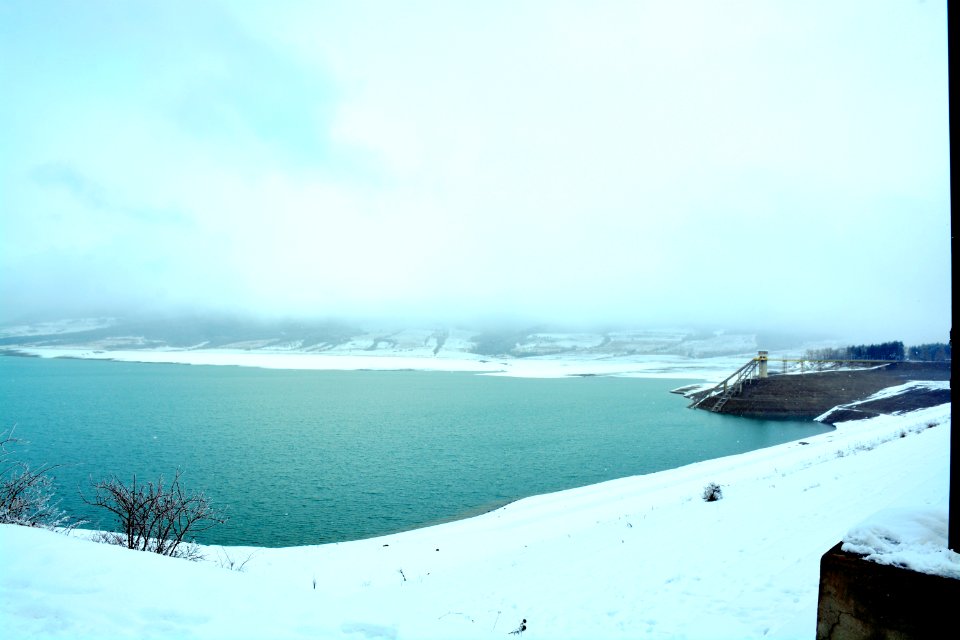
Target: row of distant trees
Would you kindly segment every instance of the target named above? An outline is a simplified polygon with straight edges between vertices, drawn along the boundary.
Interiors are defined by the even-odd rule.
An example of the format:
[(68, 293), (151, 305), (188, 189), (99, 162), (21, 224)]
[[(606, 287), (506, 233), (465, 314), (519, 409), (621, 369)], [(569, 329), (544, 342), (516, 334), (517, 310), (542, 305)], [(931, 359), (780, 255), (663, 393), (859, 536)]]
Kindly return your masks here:
[(909, 360), (934, 361), (951, 361), (951, 345), (948, 343), (930, 343), (910, 347), (908, 351)]
[(817, 360), (875, 360), (898, 361), (908, 360), (925, 361), (951, 361), (951, 345), (943, 343), (932, 343), (912, 346), (907, 349), (901, 341), (893, 341), (876, 344), (848, 346), (839, 348), (827, 348), (808, 350), (805, 355), (806, 359)]

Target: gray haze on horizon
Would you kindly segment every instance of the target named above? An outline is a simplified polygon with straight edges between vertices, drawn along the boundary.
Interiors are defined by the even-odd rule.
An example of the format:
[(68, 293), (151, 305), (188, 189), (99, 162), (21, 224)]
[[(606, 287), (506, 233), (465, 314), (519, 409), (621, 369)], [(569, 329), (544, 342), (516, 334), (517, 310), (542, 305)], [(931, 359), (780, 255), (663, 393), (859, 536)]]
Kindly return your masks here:
[(0, 147), (0, 321), (107, 314), (237, 313), (263, 317), (353, 317), (435, 322), (511, 320), (589, 325), (686, 326), (808, 332), (858, 340), (946, 341), (952, 324), (946, 16), (945, 2), (596, 2), (165, 2), (15, 2), (0, 5)]

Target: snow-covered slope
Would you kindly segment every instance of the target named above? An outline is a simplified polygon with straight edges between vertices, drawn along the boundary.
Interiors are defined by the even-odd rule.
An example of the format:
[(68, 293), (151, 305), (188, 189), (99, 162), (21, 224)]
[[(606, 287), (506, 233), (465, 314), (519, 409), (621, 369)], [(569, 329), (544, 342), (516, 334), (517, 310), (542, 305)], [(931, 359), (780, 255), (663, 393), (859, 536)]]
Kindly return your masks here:
[(0, 328), (0, 347), (9, 349), (28, 348), (62, 348), (109, 351), (131, 349), (181, 350), (212, 349), (339, 355), (374, 355), (459, 358), (469, 356), (518, 358), (559, 356), (582, 359), (598, 359), (648, 355), (698, 357), (753, 354), (759, 347), (754, 333), (701, 332), (690, 329), (647, 329), (604, 331), (571, 331), (562, 329), (441, 327), (373, 326), (329, 321), (321, 323), (266, 323), (231, 319), (216, 321), (195, 319), (124, 321), (112, 319), (87, 319)]
[[(195, 563), (162, 558), (38, 530), (0, 525), (0, 626), (10, 638), (502, 638), (526, 620), (525, 638), (811, 638), (815, 634), (819, 557), (872, 514), (887, 508), (944, 512), (948, 497), (950, 405), (944, 405), (906, 414), (840, 424), (838, 430), (803, 441), (675, 469), (522, 500), (479, 517), (390, 536), (347, 543), (287, 549), (207, 548), (208, 562)], [(706, 483), (720, 483), (724, 498), (708, 504), (700, 498)], [(958, 555), (944, 550), (945, 538), (937, 542), (949, 567), (960, 567)], [(247, 561), (241, 573), (222, 567)]]
[(77, 319), (68, 319), (30, 324), (21, 324), (0, 326), (0, 338), (28, 338), (38, 336), (62, 336), (66, 334), (84, 333), (99, 329), (104, 329), (114, 326), (117, 321), (113, 318), (81, 318)]

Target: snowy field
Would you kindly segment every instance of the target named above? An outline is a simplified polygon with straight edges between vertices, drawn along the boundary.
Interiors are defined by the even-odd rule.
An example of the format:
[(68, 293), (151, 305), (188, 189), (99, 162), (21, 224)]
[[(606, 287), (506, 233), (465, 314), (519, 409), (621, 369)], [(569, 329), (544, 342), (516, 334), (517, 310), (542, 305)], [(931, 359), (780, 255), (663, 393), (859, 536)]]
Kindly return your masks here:
[[(306, 330), (289, 328), (290, 338), (278, 339), (282, 328), (255, 328), (269, 337), (254, 339), (222, 337), (216, 346), (205, 340), (187, 347), (167, 344), (162, 327), (144, 335), (140, 326), (127, 327), (110, 318), (86, 318), (31, 325), (0, 327), (0, 336), (9, 338), (0, 354), (163, 363), (240, 366), (280, 369), (345, 370), (411, 370), (465, 372), (493, 375), (536, 378), (593, 375), (692, 378), (720, 381), (758, 353), (756, 334), (729, 334), (719, 331), (706, 335), (682, 329), (615, 331), (603, 333), (541, 333), (495, 335), (496, 347), (479, 348), (477, 343), (486, 340), (481, 331), (461, 329), (357, 328), (347, 337), (337, 334), (327, 342), (295, 337)], [(115, 335), (89, 335), (85, 330), (112, 327)], [(478, 354), (493, 349), (508, 349), (513, 355), (494, 356)], [(228, 335), (240, 335), (246, 331), (243, 326), (225, 330)], [(202, 335), (210, 329), (202, 325), (193, 328)], [(771, 352), (771, 358), (797, 355)]]
[(353, 352), (330, 354), (282, 351), (227, 349), (159, 349), (101, 350), (85, 348), (18, 347), (8, 353), (48, 358), (101, 359), (134, 362), (257, 367), (274, 369), (325, 370), (409, 370), (463, 372), (531, 378), (547, 378), (584, 375), (609, 375), (687, 379), (721, 380), (746, 362), (752, 354), (695, 359), (682, 356), (660, 355), (639, 355), (588, 359), (583, 357), (553, 356), (522, 358), (497, 358), (462, 352), (445, 356), (391, 354), (375, 355)]
[[(836, 431), (797, 442), (666, 471), (525, 499), (479, 517), (384, 537), (338, 544), (280, 549), (206, 547), (207, 561), (196, 563), (91, 543), (78, 531), (71, 536), (7, 525), (0, 526), (0, 627), (9, 638), (342, 638), (346, 639), (505, 638), (526, 619), (525, 638), (812, 638), (815, 634), (820, 556), (847, 535), (861, 552), (960, 578), (960, 556), (945, 549), (949, 467), (950, 404), (905, 414), (840, 424)], [(705, 485), (720, 483), (723, 499), (709, 504), (701, 499)]]

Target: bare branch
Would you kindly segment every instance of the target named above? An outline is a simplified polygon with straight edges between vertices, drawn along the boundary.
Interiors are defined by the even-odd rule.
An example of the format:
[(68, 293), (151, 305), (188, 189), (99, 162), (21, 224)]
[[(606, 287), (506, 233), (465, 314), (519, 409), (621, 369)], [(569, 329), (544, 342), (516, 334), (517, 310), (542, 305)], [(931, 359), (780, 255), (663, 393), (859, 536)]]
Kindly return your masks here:
[(53, 529), (72, 529), (81, 523), (70, 518), (59, 506), (60, 502), (54, 499), (54, 483), (50, 474), (58, 465), (45, 464), (35, 469), (25, 462), (10, 459), (13, 454), (13, 448), (27, 443), (13, 436), (15, 427), (8, 432), (0, 433), (0, 522)]
[(185, 492), (180, 481), (182, 470), (178, 469), (168, 487), (162, 475), (156, 483), (138, 484), (135, 474), (129, 487), (115, 477), (93, 483), (94, 494), (91, 500), (82, 495), (83, 500), (89, 504), (104, 508), (115, 515), (120, 534), (104, 537), (105, 541), (135, 549), (157, 553), (163, 555), (199, 559), (199, 550), (192, 542), (190, 535), (210, 528), (225, 521), (223, 514), (212, 506), (203, 492), (189, 494)]

